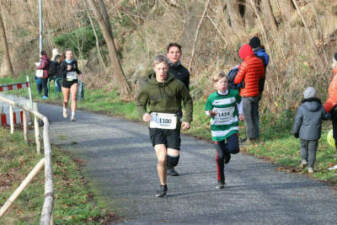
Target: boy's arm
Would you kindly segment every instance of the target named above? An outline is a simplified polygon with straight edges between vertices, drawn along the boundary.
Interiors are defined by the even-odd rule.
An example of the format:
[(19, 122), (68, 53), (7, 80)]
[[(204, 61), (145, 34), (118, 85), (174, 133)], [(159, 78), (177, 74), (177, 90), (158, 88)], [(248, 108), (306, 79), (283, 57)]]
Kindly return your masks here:
[(212, 112), (213, 109), (211, 97), (209, 96), (205, 105), (205, 114), (210, 117), (211, 117), (215, 116), (214, 112)]
[(191, 97), (187, 88), (183, 83), (181, 83), (182, 89), (181, 91), (185, 112), (183, 116), (183, 121), (186, 122), (190, 123), (192, 122), (193, 110), (193, 104), (192, 97)]
[(149, 96), (145, 89), (141, 89), (137, 94), (136, 99), (136, 104), (137, 110), (139, 114), (140, 117), (142, 118), (146, 112), (146, 106), (148, 102), (149, 98)]
[(324, 120), (328, 120), (331, 119), (331, 113), (327, 113), (322, 105), (321, 111), (322, 115), (322, 119)]
[(297, 112), (294, 123), (292, 132), (297, 139), (299, 135), (300, 126), (301, 128), (303, 118), (302, 115), (302, 111), (301, 107), (300, 107)]

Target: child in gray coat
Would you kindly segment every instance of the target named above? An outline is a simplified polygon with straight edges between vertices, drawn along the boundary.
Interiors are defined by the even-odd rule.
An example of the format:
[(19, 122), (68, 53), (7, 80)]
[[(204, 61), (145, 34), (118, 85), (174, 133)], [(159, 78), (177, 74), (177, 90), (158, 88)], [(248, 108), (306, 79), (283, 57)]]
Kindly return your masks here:
[(314, 164), (316, 159), (316, 152), (319, 140), (321, 136), (321, 128), (322, 120), (328, 117), (321, 103), (320, 99), (315, 97), (316, 92), (313, 87), (309, 87), (303, 92), (304, 98), (299, 107), (296, 115), (292, 133), (293, 133), (296, 138), (300, 138), (301, 146), (300, 148), (302, 159), (300, 166), (302, 169), (308, 164), (308, 172), (313, 173)]

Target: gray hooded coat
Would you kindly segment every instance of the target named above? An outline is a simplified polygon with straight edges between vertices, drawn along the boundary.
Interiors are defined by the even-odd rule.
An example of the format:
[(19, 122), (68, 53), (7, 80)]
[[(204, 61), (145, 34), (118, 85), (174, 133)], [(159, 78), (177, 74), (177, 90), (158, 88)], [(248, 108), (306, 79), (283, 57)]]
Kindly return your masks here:
[(310, 98), (308, 99), (304, 99), (301, 104), (298, 110), (296, 115), (292, 133), (296, 136), (300, 136), (300, 139), (307, 140), (318, 140), (321, 136), (321, 128), (322, 120), (329, 118), (323, 107), (320, 100), (317, 98)]

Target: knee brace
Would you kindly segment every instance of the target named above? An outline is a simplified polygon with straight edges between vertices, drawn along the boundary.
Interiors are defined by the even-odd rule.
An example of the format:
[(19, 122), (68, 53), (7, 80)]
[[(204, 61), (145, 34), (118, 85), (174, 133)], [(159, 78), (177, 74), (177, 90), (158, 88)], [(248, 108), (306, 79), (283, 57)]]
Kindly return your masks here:
[(176, 166), (177, 166), (180, 156), (179, 155), (174, 157), (172, 156), (167, 155), (167, 166), (168, 168), (172, 168)]

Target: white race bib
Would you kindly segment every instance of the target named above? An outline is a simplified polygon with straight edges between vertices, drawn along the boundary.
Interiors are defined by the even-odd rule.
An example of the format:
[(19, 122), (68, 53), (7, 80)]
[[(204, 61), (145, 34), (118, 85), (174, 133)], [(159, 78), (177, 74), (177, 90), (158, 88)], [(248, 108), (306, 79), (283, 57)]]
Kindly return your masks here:
[(43, 70), (42, 69), (38, 69), (37, 71), (36, 69), (35, 76), (38, 78), (43, 78)]
[(77, 79), (77, 73), (74, 71), (70, 71), (72, 72), (67, 72), (66, 76), (66, 80), (68, 81), (72, 81)]
[(177, 125), (177, 116), (176, 114), (164, 113), (160, 113), (152, 112), (151, 115), (150, 128), (171, 129), (170, 130), (176, 129)]
[(223, 125), (232, 120), (233, 119), (233, 115), (235, 108), (236, 107), (230, 107), (226, 108), (216, 108), (213, 110), (217, 112), (214, 118), (213, 117), (214, 123), (214, 125)]

